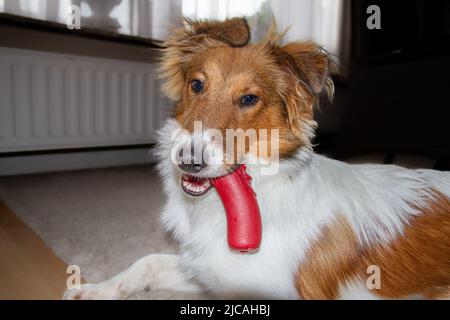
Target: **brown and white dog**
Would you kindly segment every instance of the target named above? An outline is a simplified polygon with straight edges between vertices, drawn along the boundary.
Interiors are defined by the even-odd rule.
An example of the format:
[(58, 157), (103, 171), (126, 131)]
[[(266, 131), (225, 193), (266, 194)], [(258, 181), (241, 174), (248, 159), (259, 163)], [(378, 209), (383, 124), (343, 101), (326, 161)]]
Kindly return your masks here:
[[(333, 68), (330, 59), (318, 46), (311, 42), (280, 45), (278, 36), (270, 35), (261, 43), (249, 44), (250, 34), (246, 20), (237, 18), (221, 22), (189, 22), (167, 41), (162, 63), (162, 74), (165, 80), (165, 91), (176, 103), (175, 115), (160, 132), (160, 166), (168, 199), (162, 218), (165, 226), (180, 243), (180, 255), (153, 254), (141, 259), (124, 272), (105, 282), (66, 292), (67, 299), (120, 299), (145, 289), (206, 290), (221, 297), (329, 299), (428, 298), (445, 298), (450, 296), (450, 173), (427, 170), (410, 170), (390, 165), (351, 165), (326, 158), (312, 152), (311, 139), (314, 133), (313, 107), (318, 95), (327, 88), (333, 88), (328, 76)], [(261, 175), (259, 164), (250, 164), (250, 159), (263, 158), (275, 161), (270, 153), (254, 152), (248, 147), (232, 156), (237, 161), (246, 163), (260, 207), (264, 235), (259, 251), (252, 254), (235, 253), (228, 248), (226, 239), (227, 229), (224, 210), (218, 195), (211, 189), (210, 178), (223, 175), (233, 169), (233, 164), (225, 163), (223, 146), (212, 143), (215, 152), (207, 155), (218, 160), (210, 163), (179, 165), (171, 160), (174, 147), (173, 133), (182, 130), (193, 134), (196, 121), (201, 121), (203, 130), (254, 129), (277, 130), (279, 169), (275, 175)], [(380, 283), (374, 287), (367, 284), (372, 272), (378, 272)], [(211, 138), (206, 132), (199, 137), (202, 142)]]

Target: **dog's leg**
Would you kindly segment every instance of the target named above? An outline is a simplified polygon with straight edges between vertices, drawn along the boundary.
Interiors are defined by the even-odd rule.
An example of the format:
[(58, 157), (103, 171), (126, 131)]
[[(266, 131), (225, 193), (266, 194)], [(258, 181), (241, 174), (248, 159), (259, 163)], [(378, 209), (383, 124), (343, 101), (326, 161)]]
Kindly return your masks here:
[(193, 282), (187, 279), (180, 267), (178, 255), (164, 254), (152, 254), (142, 258), (136, 262), (126, 270), (107, 281), (97, 284), (83, 284), (80, 289), (67, 290), (64, 295), (64, 299), (70, 300), (103, 299), (124, 299), (135, 293), (147, 290), (151, 290), (166, 289), (178, 291), (201, 291), (201, 288)]

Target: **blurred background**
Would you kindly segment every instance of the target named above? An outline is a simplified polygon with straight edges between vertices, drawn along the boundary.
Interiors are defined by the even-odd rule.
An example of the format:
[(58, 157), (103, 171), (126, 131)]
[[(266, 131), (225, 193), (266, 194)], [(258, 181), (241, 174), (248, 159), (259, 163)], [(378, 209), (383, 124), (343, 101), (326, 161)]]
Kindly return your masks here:
[[(448, 94), (450, 86), (450, 1), (396, 0), (100, 0), (0, 0), (0, 177), (0, 298), (59, 298), (65, 285), (67, 264), (81, 265), (85, 280), (96, 282), (112, 276), (141, 256), (150, 252), (169, 252), (174, 249), (159, 227), (158, 215), (164, 199), (158, 174), (151, 165), (154, 161), (152, 147), (156, 141), (156, 131), (170, 114), (173, 106), (161, 94), (157, 76), (158, 50), (173, 28), (181, 26), (181, 18), (204, 19), (223, 19), (236, 16), (246, 16), (252, 29), (253, 42), (263, 37), (274, 16), (280, 30), (289, 29), (284, 41), (314, 40), (332, 54), (340, 67), (340, 74), (334, 78), (336, 90), (333, 105), (323, 98), (316, 115), (319, 126), (314, 144), (316, 152), (354, 163), (364, 162), (391, 163), (413, 168), (422, 167), (446, 170), (450, 168), (449, 110)], [(150, 292), (144, 298), (173, 298), (177, 295), (153, 296)]]

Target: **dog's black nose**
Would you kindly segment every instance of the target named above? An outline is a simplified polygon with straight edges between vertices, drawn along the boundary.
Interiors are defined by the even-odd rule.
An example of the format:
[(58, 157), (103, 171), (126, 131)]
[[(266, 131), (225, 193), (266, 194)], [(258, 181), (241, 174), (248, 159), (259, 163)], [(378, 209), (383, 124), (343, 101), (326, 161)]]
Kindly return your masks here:
[(203, 162), (200, 164), (195, 164), (189, 163), (187, 164), (183, 163), (179, 164), (180, 169), (187, 173), (196, 173), (200, 172), (203, 168), (207, 166), (207, 164)]

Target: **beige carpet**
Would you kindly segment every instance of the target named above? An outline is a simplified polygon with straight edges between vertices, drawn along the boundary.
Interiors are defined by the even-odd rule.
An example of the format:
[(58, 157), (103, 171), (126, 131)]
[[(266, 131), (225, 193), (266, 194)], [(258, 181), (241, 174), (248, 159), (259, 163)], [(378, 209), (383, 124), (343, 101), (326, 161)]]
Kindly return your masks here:
[[(82, 276), (89, 282), (98, 282), (109, 278), (126, 268), (140, 257), (152, 253), (176, 253), (176, 246), (163, 231), (159, 222), (159, 214), (164, 201), (160, 177), (152, 166), (128, 167), (42, 174), (0, 178), (0, 198), (52, 248), (54, 252), (68, 264), (75, 264), (81, 266)], [(205, 298), (203, 295), (181, 293), (167, 291), (163, 292), (147, 292), (131, 297), (133, 299), (160, 299)], [(398, 164), (409, 167), (430, 167), (433, 161), (429, 159), (413, 157), (398, 157)], [(382, 155), (374, 155), (369, 157), (355, 158), (352, 162), (356, 163), (379, 162), (383, 159)]]

